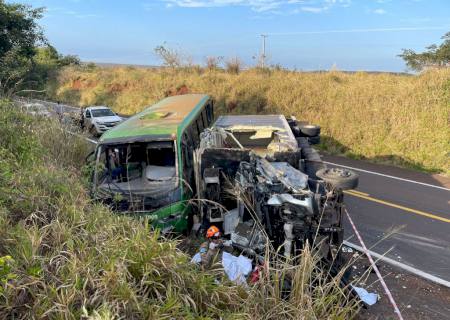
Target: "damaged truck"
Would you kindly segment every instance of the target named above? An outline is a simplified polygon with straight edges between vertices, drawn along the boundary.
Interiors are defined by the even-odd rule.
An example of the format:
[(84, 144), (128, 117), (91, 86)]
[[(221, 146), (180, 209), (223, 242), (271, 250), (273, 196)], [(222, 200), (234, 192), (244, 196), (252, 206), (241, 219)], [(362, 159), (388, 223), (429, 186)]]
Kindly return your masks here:
[(343, 238), (343, 190), (357, 188), (358, 176), (350, 170), (327, 168), (312, 145), (320, 143), (320, 127), (311, 125), (280, 115), (235, 115), (221, 116), (214, 122), (213, 100), (207, 95), (191, 94), (167, 98), (125, 121), (107, 132), (100, 138), (95, 154), (95, 164), (92, 179), (92, 196), (119, 211), (138, 216), (149, 216), (153, 224), (164, 232), (194, 230), (205, 230), (213, 224), (221, 228), (234, 247), (255, 255), (262, 255), (268, 245), (288, 257), (296, 255), (307, 242), (315, 244), (324, 259), (334, 261), (338, 258)]
[(267, 245), (288, 257), (296, 255), (304, 246), (306, 242), (314, 243), (323, 259), (331, 261), (339, 261), (339, 253), (343, 240), (343, 190), (357, 188), (358, 176), (352, 171), (341, 169), (329, 169), (322, 161), (317, 151), (310, 146), (320, 141), (320, 127), (300, 123), (294, 118), (288, 119), (281, 115), (219, 116), (212, 128), (205, 130), (201, 135), (200, 145), (195, 154), (197, 191), (200, 201), (200, 229), (212, 224), (221, 225), (225, 235), (229, 236), (234, 246), (254, 255), (263, 255)]

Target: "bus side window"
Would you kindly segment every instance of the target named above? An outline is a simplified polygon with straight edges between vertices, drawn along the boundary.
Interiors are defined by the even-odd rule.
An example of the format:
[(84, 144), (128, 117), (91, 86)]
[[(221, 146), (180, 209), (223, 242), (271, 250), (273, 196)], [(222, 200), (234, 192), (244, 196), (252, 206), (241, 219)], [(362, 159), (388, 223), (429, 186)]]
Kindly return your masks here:
[(194, 171), (193, 162), (193, 158), (194, 146), (192, 142), (191, 138), (189, 134), (189, 130), (186, 130), (183, 135), (181, 143), (182, 151), (183, 173), (183, 177), (184, 183), (188, 184), (190, 190), (195, 190)]
[(190, 167), (192, 164), (192, 159), (193, 145), (191, 139), (189, 139), (189, 134), (188, 136), (187, 130), (183, 135), (182, 141), (183, 155), (183, 164), (185, 168), (188, 167)]
[(201, 114), (200, 113), (196, 120), (196, 124), (198, 131), (198, 137), (202, 131), (203, 133), (204, 125), (203, 127), (203, 122)]
[(209, 128), (209, 123), (207, 119), (206, 110), (206, 108), (202, 110), (201, 115), (203, 123), (203, 127), (205, 128)]
[(206, 107), (206, 115), (208, 126), (208, 127), (212, 125), (213, 119), (213, 105), (211, 101)]
[(197, 123), (195, 120), (187, 130), (188, 134), (190, 135), (193, 146), (195, 148), (199, 145), (200, 139), (199, 134), (200, 136), (200, 132), (198, 129)]

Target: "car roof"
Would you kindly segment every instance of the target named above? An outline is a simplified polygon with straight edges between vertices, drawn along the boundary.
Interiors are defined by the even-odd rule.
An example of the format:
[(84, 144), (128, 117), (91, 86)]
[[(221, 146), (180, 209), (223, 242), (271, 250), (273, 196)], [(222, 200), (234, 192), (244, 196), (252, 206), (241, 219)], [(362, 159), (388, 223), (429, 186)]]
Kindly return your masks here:
[(106, 106), (90, 106), (86, 109), (95, 110), (106, 109), (110, 110), (110, 108)]
[(178, 127), (187, 123), (200, 111), (202, 106), (208, 101), (210, 97), (204, 94), (187, 94), (185, 95), (171, 96), (160, 101), (128, 119), (117, 126), (109, 130), (103, 134), (100, 140), (102, 142), (109, 142), (106, 140), (122, 140), (126, 141), (132, 137), (155, 136), (163, 136), (170, 137), (178, 132)]

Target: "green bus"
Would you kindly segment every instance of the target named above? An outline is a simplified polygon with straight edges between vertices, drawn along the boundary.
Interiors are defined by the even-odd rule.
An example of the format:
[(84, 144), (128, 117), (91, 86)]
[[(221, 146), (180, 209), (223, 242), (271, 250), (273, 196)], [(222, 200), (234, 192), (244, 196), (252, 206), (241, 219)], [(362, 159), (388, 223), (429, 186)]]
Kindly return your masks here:
[(187, 229), (191, 208), (189, 201), (195, 192), (193, 151), (199, 146), (201, 132), (212, 125), (214, 118), (213, 101), (208, 95), (198, 94), (185, 95), (168, 97), (123, 122), (102, 135), (95, 150), (95, 164), (92, 179), (92, 194), (94, 198), (112, 207), (118, 211), (140, 216), (149, 216), (153, 224), (164, 231), (174, 231), (181, 232)]

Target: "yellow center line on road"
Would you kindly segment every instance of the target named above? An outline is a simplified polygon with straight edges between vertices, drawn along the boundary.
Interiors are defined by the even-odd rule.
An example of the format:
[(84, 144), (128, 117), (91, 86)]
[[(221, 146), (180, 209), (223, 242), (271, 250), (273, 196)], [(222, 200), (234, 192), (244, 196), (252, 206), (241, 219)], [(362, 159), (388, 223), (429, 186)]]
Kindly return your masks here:
[(370, 194), (366, 193), (356, 190), (351, 190), (351, 193), (353, 193), (364, 196), (370, 196), (368, 195)]
[(361, 192), (355, 192), (355, 190), (347, 190), (349, 191), (344, 191), (344, 193), (350, 195), (371, 201), (402, 210), (419, 215), (427, 217), (433, 219), (445, 222), (450, 223), (450, 219), (445, 218), (437, 215), (414, 209), (403, 206), (386, 201), (370, 197), (368, 194), (365, 194)]

